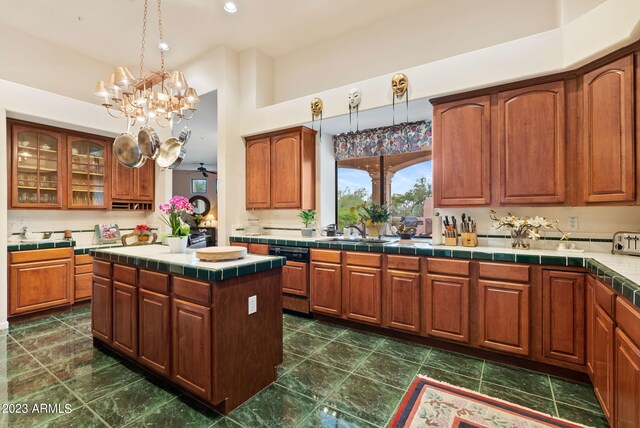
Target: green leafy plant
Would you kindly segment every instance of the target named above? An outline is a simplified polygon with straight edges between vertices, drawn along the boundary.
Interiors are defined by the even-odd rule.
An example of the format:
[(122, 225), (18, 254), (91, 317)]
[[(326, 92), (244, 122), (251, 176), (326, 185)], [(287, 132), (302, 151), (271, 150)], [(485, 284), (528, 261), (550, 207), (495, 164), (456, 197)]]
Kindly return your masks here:
[(309, 228), (311, 223), (313, 223), (316, 219), (316, 211), (314, 210), (302, 210), (298, 215), (298, 216), (303, 222), (305, 226), (305, 228)]
[(374, 224), (383, 223), (388, 222), (390, 216), (389, 209), (386, 205), (380, 205), (372, 203), (364, 203), (357, 206), (351, 208), (351, 212), (358, 212), (360, 218), (364, 223), (368, 227)]

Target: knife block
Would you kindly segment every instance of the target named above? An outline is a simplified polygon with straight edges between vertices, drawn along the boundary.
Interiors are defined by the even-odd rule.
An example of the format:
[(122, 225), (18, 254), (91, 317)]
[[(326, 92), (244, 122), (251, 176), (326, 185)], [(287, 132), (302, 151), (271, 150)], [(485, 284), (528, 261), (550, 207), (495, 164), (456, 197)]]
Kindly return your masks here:
[(473, 232), (467, 233), (462, 232), (464, 233), (461, 233), (461, 237), (462, 245), (466, 247), (477, 247), (478, 243), (477, 233)]
[(457, 246), (458, 237), (457, 232), (456, 232), (454, 237), (447, 237), (445, 234), (444, 241), (444, 245), (447, 246)]

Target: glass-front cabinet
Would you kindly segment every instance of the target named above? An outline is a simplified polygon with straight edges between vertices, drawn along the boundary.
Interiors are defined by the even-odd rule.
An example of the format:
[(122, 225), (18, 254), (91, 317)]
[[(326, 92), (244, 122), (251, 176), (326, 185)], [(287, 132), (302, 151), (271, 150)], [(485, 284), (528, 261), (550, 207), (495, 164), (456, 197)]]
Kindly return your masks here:
[(73, 136), (68, 136), (67, 148), (68, 166), (67, 182), (68, 186), (67, 207), (84, 209), (97, 208), (103, 209), (107, 207), (108, 192), (106, 184), (109, 183), (108, 170), (107, 143), (103, 141)]
[(12, 149), (13, 153), (12, 160), (12, 183), (14, 191), (12, 192), (11, 205), (15, 208), (62, 208), (62, 200), (61, 181), (62, 161), (64, 157), (64, 147), (61, 134), (43, 129), (36, 129), (24, 126), (12, 126)]

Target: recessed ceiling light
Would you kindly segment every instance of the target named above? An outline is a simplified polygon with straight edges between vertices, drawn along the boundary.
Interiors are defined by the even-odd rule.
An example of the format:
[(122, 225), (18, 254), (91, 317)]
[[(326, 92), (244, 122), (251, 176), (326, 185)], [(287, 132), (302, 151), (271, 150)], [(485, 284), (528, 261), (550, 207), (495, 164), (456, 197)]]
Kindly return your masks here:
[(160, 50), (165, 52), (169, 50), (169, 46), (166, 42), (162, 41), (160, 42), (159, 42), (157, 46)]
[(226, 1), (224, 5), (224, 10), (229, 13), (231, 14), (236, 13), (238, 9), (236, 4), (232, 1)]

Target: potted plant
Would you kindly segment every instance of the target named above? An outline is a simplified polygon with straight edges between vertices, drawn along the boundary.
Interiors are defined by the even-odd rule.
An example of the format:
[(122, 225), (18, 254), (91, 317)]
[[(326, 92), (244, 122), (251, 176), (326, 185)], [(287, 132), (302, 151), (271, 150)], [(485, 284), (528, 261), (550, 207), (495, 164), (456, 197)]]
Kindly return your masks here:
[(143, 242), (148, 242), (152, 234), (150, 229), (148, 225), (144, 224), (138, 224), (140, 225), (136, 225), (134, 229), (134, 233), (136, 233), (138, 242), (145, 243)]
[(185, 253), (187, 245), (188, 237), (190, 233), (190, 226), (183, 221), (180, 217), (184, 214), (192, 215), (194, 208), (185, 197), (175, 195), (165, 204), (160, 204), (159, 209), (166, 215), (159, 218), (171, 229), (171, 234), (167, 236), (167, 240), (170, 249), (170, 253)]
[(298, 215), (304, 223), (305, 227), (301, 229), (302, 237), (312, 237), (316, 228), (309, 226), (316, 221), (316, 210), (302, 210)]
[(372, 203), (365, 203), (352, 208), (353, 211), (358, 211), (362, 222), (367, 229), (367, 235), (372, 238), (379, 238), (382, 234), (382, 230), (388, 221), (390, 216), (388, 207), (385, 205), (380, 205)]

